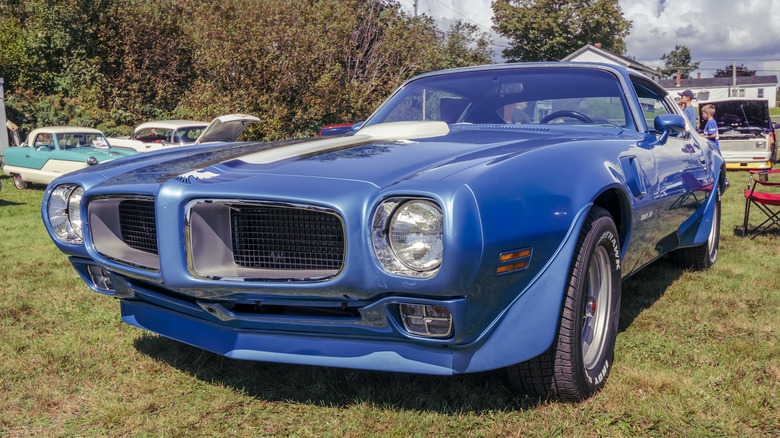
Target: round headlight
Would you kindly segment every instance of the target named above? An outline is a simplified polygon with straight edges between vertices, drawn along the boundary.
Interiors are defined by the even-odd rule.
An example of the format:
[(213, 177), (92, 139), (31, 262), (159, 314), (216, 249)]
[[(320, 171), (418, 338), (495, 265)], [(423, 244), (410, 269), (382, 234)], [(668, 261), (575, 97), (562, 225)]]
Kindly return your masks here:
[(432, 202), (423, 200), (413, 200), (403, 204), (395, 211), (389, 226), (388, 238), (392, 251), (400, 262), (408, 268), (418, 271), (429, 271), (437, 268), (441, 265), (443, 250), (443, 217), (440, 208)]
[(68, 213), (69, 221), (74, 232), (79, 238), (82, 238), (82, 223), (80, 207), (81, 205), (81, 201), (84, 191), (79, 185), (71, 191), (68, 200)]
[(81, 199), (84, 192), (80, 186), (69, 184), (63, 184), (57, 186), (53, 189), (48, 202), (48, 219), (51, 226), (56, 235), (61, 239), (73, 243), (82, 243), (81, 228), (82, 223), (80, 209)]

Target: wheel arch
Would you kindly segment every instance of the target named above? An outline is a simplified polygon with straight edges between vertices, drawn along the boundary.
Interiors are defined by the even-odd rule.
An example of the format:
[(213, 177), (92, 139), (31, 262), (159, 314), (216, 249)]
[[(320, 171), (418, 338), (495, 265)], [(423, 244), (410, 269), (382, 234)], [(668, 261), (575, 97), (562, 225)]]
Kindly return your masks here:
[(593, 205), (605, 209), (611, 216), (618, 232), (621, 251), (625, 246), (631, 221), (631, 211), (630, 204), (625, 192), (617, 188), (613, 187), (605, 190), (598, 195), (593, 201)]

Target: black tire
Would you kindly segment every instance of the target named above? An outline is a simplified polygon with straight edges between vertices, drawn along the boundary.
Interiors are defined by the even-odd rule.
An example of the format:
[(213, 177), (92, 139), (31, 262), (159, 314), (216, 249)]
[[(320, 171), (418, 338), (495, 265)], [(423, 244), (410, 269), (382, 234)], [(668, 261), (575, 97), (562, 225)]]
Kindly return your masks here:
[(20, 174), (14, 174), (13, 176), (13, 180), (14, 186), (18, 189), (26, 189), (27, 187), (27, 183), (23, 179)]
[(606, 210), (595, 206), (588, 214), (578, 238), (577, 247), (571, 263), (558, 330), (552, 346), (541, 355), (525, 362), (508, 367), (509, 381), (515, 389), (533, 397), (572, 402), (579, 402), (591, 396), (602, 388), (612, 367), (615, 341), (617, 335), (622, 281), (618, 235), (613, 219)]
[(715, 210), (709, 236), (706, 242), (700, 245), (693, 247), (682, 248), (674, 251), (669, 254), (669, 258), (671, 262), (683, 269), (701, 270), (705, 270), (711, 267), (715, 262), (717, 258), (719, 245), (719, 239), (721, 224), (721, 201), (719, 196), (716, 201)]

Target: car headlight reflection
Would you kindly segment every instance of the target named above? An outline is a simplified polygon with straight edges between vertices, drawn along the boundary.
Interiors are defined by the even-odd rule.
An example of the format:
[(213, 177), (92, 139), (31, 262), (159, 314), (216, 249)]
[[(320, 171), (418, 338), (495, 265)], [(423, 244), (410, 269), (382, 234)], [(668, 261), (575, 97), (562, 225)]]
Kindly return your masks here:
[(433, 277), (438, 271), (441, 265), (443, 256), (443, 215), (440, 207), (432, 201), (420, 199), (391, 198), (382, 203), (375, 213), (372, 228), (372, 242), (377, 256), (385, 269), (395, 274), (426, 278)]
[(82, 223), (80, 207), (82, 197), (84, 192), (83, 188), (77, 185), (69, 184), (63, 184), (55, 187), (52, 191), (48, 204), (48, 220), (53, 230), (58, 237), (63, 240), (72, 243), (82, 243)]

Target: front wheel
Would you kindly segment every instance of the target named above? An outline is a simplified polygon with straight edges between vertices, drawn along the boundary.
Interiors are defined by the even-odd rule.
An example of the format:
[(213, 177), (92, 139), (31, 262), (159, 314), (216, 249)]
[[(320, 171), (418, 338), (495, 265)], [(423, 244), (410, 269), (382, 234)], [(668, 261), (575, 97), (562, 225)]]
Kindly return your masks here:
[(14, 174), (13, 176), (13, 180), (14, 186), (18, 189), (25, 189), (27, 188), (27, 184), (21, 176), (20, 174)]
[(563, 401), (579, 402), (591, 396), (603, 387), (612, 365), (615, 341), (617, 333), (622, 281), (618, 237), (614, 222), (607, 211), (595, 206), (589, 213), (578, 238), (577, 247), (570, 268), (558, 330), (552, 346), (540, 356), (508, 368), (509, 379), (515, 389), (534, 397), (555, 399)]

